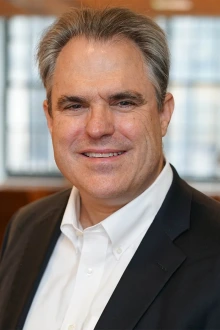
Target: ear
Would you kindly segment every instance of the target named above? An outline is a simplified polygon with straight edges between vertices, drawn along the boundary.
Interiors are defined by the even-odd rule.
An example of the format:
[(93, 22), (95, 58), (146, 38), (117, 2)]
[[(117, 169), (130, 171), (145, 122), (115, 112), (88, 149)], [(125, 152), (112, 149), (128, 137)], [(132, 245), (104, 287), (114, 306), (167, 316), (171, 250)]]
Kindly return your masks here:
[(44, 100), (43, 104), (44, 112), (46, 117), (47, 123), (47, 125), (51, 134), (52, 134), (53, 120), (53, 118), (49, 111), (48, 101), (46, 100)]
[(174, 109), (174, 99), (172, 94), (171, 93), (167, 93), (164, 101), (163, 106), (160, 112), (160, 119), (161, 133), (163, 137), (166, 135), (168, 126), (172, 116)]

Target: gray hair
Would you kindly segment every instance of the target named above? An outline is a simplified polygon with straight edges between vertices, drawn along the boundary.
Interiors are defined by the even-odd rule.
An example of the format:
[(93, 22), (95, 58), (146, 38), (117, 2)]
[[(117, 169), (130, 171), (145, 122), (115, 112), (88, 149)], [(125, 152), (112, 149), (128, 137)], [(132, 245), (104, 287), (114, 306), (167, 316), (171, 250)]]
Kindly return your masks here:
[(128, 9), (124, 8), (109, 8), (102, 10), (93, 9), (89, 8), (79, 9), (72, 8), (71, 10), (64, 14), (53, 23), (45, 33), (40, 41), (37, 56), (40, 75), (47, 92), (48, 103), (50, 109), (51, 103), (52, 79), (55, 68), (57, 57), (65, 45), (73, 38), (79, 36), (84, 36), (89, 39), (100, 40), (106, 41), (115, 37), (127, 38), (134, 42), (142, 52), (145, 61), (147, 65), (149, 77), (155, 89), (158, 108), (161, 111), (166, 93), (169, 77), (169, 69), (170, 65), (169, 52), (165, 35), (162, 29), (150, 18), (140, 14), (135, 13)]

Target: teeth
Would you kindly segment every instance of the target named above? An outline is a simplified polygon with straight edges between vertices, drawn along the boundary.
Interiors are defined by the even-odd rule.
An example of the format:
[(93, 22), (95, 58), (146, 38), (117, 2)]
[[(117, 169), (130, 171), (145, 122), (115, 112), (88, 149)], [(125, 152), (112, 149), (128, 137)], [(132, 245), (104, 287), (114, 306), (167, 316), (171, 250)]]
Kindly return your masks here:
[(97, 158), (106, 158), (110, 157), (117, 156), (123, 153), (123, 152), (106, 153), (93, 153), (87, 152), (89, 153), (84, 153), (84, 155), (88, 156), (86, 157)]

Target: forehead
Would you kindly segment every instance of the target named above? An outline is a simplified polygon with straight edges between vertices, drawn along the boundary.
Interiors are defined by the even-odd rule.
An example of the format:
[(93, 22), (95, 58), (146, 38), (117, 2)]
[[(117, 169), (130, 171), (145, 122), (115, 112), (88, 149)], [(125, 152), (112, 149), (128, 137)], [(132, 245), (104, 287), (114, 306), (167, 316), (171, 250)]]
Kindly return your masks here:
[(68, 91), (64, 91), (67, 93), (76, 88), (79, 90), (89, 85), (91, 90), (95, 87), (109, 88), (110, 84), (113, 85), (110, 87), (131, 89), (135, 86), (140, 89), (150, 83), (148, 79), (147, 67), (142, 54), (138, 47), (130, 40), (125, 38), (117, 39), (113, 39), (106, 41), (101, 41), (92, 39), (88, 39), (84, 37), (77, 37), (70, 40), (64, 47), (58, 56), (55, 68), (53, 80), (53, 88), (59, 88), (60, 94), (65, 87)]

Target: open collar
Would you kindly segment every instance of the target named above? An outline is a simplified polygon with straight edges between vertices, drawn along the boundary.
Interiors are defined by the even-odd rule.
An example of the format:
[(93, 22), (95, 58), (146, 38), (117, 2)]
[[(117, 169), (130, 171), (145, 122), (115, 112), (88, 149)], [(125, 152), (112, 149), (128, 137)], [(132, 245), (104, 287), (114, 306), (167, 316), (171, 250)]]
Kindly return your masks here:
[(174, 176), (173, 182), (163, 204), (135, 254), (120, 280), (97, 324), (94, 330), (106, 330), (115, 329), (125, 330), (134, 329), (138, 322), (171, 277), (184, 261), (186, 257), (182, 251), (175, 245), (174, 240), (189, 228), (190, 221), (191, 191), (188, 187), (178, 176), (173, 168)]

